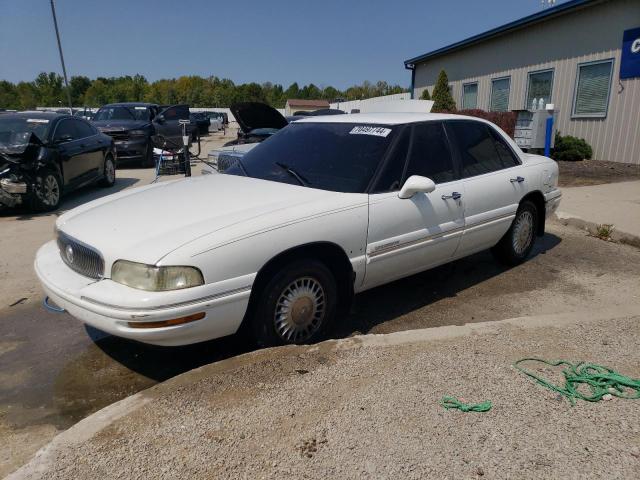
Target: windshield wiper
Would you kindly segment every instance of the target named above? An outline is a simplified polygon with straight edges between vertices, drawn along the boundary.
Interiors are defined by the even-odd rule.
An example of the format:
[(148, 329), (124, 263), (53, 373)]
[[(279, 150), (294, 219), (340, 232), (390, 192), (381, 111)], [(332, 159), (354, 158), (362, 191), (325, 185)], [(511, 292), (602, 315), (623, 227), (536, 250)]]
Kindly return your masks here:
[(279, 162), (274, 162), (277, 166), (284, 170), (296, 179), (301, 185), (306, 187), (310, 186), (310, 182), (304, 177), (297, 172), (291, 167), (283, 163)]

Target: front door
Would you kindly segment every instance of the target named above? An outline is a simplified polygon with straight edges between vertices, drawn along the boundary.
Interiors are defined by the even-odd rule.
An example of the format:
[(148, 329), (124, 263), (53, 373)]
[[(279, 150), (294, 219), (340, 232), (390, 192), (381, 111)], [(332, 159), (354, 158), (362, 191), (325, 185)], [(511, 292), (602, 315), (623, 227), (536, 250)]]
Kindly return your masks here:
[(82, 182), (82, 176), (86, 172), (85, 165), (91, 161), (90, 157), (85, 151), (80, 132), (75, 128), (76, 124), (73, 118), (66, 118), (59, 121), (55, 129), (53, 137), (53, 141), (58, 151), (61, 162), (63, 174), (63, 181), (65, 186), (75, 186)]
[[(384, 183), (378, 183), (369, 198), (369, 223), (367, 243), (367, 265), (363, 288), (369, 288), (425, 270), (448, 261), (455, 255), (464, 227), (464, 184), (456, 175), (446, 134), (441, 122), (426, 122), (408, 127), (399, 140), (391, 161), (400, 162), (401, 168), (388, 163), (379, 178)], [(435, 191), (428, 193), (416, 193), (412, 198), (402, 199), (398, 196), (400, 185), (413, 174), (428, 177), (436, 183)], [(405, 143), (408, 149), (405, 162), (402, 154)], [(399, 170), (401, 181), (392, 182)]]
[[(157, 116), (153, 124), (157, 134), (161, 135), (170, 142), (169, 146), (173, 148), (179, 148), (183, 145), (182, 136), (182, 126), (180, 121), (189, 121), (189, 109), (187, 105), (174, 105), (159, 113), (162, 115), (162, 121), (159, 123)], [(189, 125), (187, 125), (187, 133), (189, 130)]]

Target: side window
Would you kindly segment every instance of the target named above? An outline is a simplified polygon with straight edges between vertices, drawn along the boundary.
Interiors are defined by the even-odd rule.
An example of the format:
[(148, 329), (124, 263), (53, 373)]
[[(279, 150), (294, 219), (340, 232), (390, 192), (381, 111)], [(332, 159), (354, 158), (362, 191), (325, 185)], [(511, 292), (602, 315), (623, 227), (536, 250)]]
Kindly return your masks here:
[(453, 121), (448, 124), (455, 137), (455, 142), (460, 153), (461, 166), (462, 170), (462, 177), (466, 178), (499, 170), (504, 168), (493, 138), (489, 131), (488, 126), (480, 122), (466, 121)]
[(74, 121), (70, 119), (64, 119), (59, 122), (56, 128), (54, 137), (54, 141), (60, 141), (66, 137), (70, 140), (75, 140), (79, 138), (76, 130), (74, 127)]
[(84, 138), (92, 136), (96, 134), (93, 128), (87, 123), (80, 120), (75, 120), (71, 121), (75, 124), (75, 129), (79, 138)]
[(189, 110), (187, 106), (183, 105), (177, 105), (164, 110), (163, 114), (166, 120), (171, 121), (177, 121), (181, 119), (185, 120), (189, 119)]
[(456, 178), (449, 146), (442, 123), (438, 122), (427, 122), (429, 123), (419, 124), (414, 126), (411, 146), (405, 179), (413, 175), (418, 175), (430, 178), (437, 184), (454, 180)]
[(401, 184), (402, 176), (410, 143), (411, 128), (405, 128), (401, 134), (380, 174), (371, 193), (383, 193), (397, 191), (401, 188)]
[(517, 158), (502, 136), (496, 131), (493, 128), (489, 127), (489, 129), (494, 139), (495, 147), (497, 151), (501, 161), (504, 168), (508, 168), (521, 164)]

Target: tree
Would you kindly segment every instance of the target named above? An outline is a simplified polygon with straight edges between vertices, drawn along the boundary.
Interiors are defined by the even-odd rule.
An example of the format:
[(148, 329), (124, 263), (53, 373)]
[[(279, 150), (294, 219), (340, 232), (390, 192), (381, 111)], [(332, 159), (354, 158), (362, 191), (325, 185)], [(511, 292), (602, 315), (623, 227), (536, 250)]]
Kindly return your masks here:
[(88, 77), (84, 76), (73, 76), (70, 80), (69, 85), (72, 103), (75, 106), (80, 106), (84, 105), (84, 95), (91, 85), (92, 81)]
[(63, 81), (62, 77), (54, 72), (41, 72), (34, 81), (34, 84), (38, 93), (38, 101), (41, 106), (57, 106), (62, 103), (66, 104), (63, 88)]
[(449, 87), (448, 78), (445, 71), (441, 70), (440, 72), (434, 88), (432, 98), (434, 103), (432, 111), (437, 112), (452, 112), (456, 110), (456, 106)]
[(4, 108), (10, 108), (12, 109), (19, 108), (17, 90), (16, 86), (11, 83), (7, 81), (1, 80), (0, 83), (0, 105)]
[(420, 97), (421, 100), (431, 100), (431, 97), (427, 88), (425, 87)]

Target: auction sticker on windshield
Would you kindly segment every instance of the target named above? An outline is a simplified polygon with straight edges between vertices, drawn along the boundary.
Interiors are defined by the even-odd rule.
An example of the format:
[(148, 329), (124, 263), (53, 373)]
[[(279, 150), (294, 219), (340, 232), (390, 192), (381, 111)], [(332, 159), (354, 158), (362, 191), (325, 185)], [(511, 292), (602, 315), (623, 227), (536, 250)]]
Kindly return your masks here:
[(352, 134), (369, 135), (383, 137), (387, 137), (392, 130), (390, 128), (367, 126), (356, 126), (348, 133)]
[(49, 120), (47, 119), (27, 119), (27, 123), (42, 123), (44, 124), (49, 123)]

